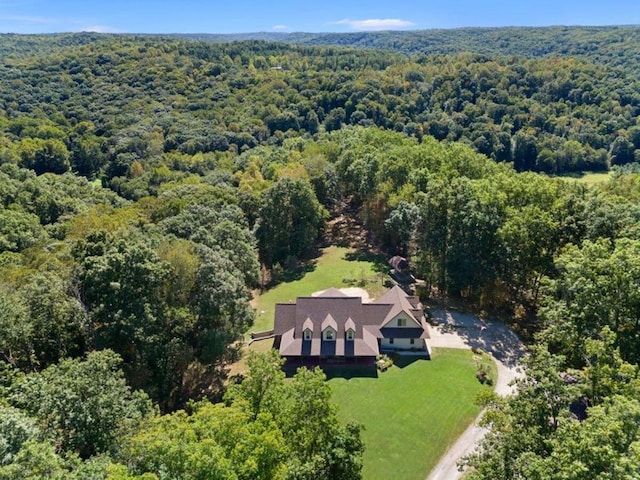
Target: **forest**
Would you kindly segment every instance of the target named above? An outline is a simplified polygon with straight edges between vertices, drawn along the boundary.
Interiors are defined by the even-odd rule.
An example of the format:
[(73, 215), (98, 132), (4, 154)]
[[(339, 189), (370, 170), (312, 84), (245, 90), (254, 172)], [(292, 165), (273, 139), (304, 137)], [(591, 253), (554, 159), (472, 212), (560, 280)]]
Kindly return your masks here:
[[(485, 395), (487, 436), (478, 451), (464, 460), (476, 479), (616, 479), (640, 477), (640, 131), (639, 28), (498, 29), (253, 39), (93, 34), (0, 35), (0, 341), (0, 478), (87, 478), (360, 479), (362, 444), (359, 425), (339, 423), (322, 371), (302, 371), (286, 382), (277, 355), (252, 355), (244, 381), (227, 386), (226, 367), (239, 356), (239, 343), (254, 321), (251, 290), (266, 288), (313, 256), (328, 219), (351, 207), (381, 253), (408, 255), (428, 295), (453, 298), (508, 322), (531, 347), (517, 396), (506, 399)], [(565, 176), (586, 171), (611, 172), (607, 181), (594, 186)], [(585, 418), (571, 419), (577, 402), (587, 405)]]
[(269, 32), (234, 34), (181, 34), (174, 37), (213, 42), (222, 42), (258, 40), (309, 46), (338, 46), (395, 51), (407, 54), (451, 54), (469, 52), (480, 54), (531, 58), (540, 57), (581, 57), (593, 59), (598, 63), (634, 66), (638, 61), (637, 43), (640, 35), (636, 26), (581, 26), (475, 28), (437, 29), (406, 31), (357, 32), (351, 33), (297, 33)]

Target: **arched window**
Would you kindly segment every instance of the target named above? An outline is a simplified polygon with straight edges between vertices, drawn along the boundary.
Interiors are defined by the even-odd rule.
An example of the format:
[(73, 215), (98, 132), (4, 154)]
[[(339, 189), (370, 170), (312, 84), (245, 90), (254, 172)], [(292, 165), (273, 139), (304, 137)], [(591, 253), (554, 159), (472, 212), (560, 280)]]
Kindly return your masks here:
[(355, 332), (353, 329), (350, 329), (346, 330), (346, 340), (351, 341), (353, 341), (355, 337)]
[(307, 329), (304, 330), (303, 335), (303, 339), (308, 341), (312, 339), (312, 330), (307, 328)]

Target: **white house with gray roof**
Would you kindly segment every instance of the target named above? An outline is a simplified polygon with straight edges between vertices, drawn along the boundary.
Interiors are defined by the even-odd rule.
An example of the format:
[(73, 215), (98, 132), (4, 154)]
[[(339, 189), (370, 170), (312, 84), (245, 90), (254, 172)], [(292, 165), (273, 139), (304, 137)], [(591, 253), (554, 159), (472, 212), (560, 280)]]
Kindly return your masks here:
[(276, 305), (274, 331), (274, 346), (289, 363), (340, 363), (373, 364), (377, 355), (384, 351), (409, 350), (428, 352), (427, 345), (428, 332), (422, 307), (417, 297), (408, 295), (400, 287), (395, 286), (378, 299), (370, 303), (363, 303), (362, 298), (357, 296), (348, 296), (333, 287), (316, 297), (298, 297), (295, 303), (280, 303)]

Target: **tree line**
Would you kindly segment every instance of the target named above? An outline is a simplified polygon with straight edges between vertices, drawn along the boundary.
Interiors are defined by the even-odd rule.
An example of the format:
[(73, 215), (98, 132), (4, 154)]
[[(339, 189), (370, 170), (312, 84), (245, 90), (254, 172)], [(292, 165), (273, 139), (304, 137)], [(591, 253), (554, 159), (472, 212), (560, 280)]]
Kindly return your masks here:
[(234, 34), (180, 34), (171, 36), (199, 41), (222, 42), (257, 40), (287, 43), (308, 46), (339, 46), (366, 49), (379, 49), (408, 54), (450, 54), (471, 52), (488, 55), (525, 57), (529, 58), (548, 57), (576, 57), (587, 58), (597, 63), (620, 65), (635, 68), (639, 59), (636, 47), (640, 37), (640, 31), (636, 25), (615, 26), (587, 26), (517, 27), (439, 29), (404, 31), (360, 32), (345, 33), (265, 32)]

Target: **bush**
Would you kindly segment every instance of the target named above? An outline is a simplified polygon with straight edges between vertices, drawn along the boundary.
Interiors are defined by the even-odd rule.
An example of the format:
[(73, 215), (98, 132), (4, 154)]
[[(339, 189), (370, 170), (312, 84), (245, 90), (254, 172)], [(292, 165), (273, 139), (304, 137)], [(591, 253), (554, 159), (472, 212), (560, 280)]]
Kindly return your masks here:
[(392, 366), (393, 366), (393, 361), (388, 355), (384, 354), (378, 356), (376, 360), (376, 365), (377, 369), (383, 372), (385, 371)]
[(487, 371), (484, 365), (481, 365), (476, 372), (476, 377), (481, 384), (485, 384), (486, 385), (491, 386), (493, 385), (493, 381), (489, 376)]

